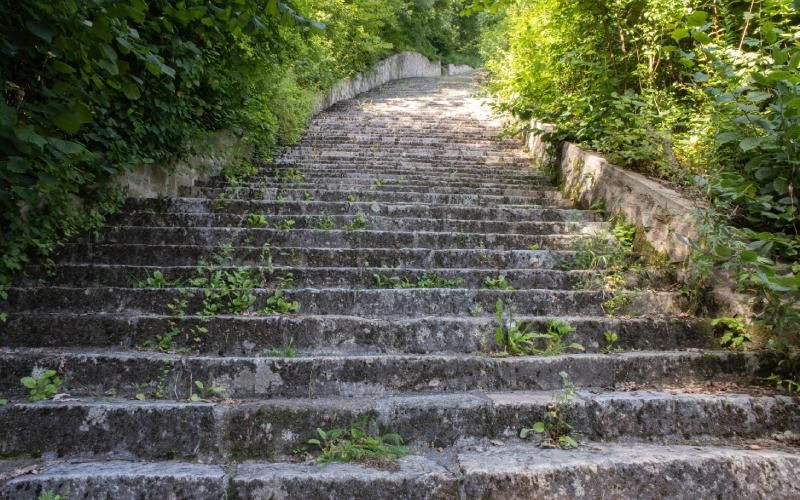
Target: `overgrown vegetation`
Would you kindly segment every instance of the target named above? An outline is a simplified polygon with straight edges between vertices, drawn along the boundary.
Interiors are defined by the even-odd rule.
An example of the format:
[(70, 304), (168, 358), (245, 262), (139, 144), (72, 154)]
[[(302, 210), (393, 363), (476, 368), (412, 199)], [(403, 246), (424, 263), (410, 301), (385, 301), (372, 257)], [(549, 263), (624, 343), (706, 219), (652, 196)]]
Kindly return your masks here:
[(244, 147), (225, 175), (237, 178), (255, 172), (243, 152), (250, 149), (255, 159), (268, 158), (276, 144), (297, 141), (311, 110), (315, 93), (397, 51), (414, 50), (445, 62), (478, 62), (477, 37), (484, 21), (459, 16), (460, 2), (452, 0), (261, 0), (228, 2), (220, 0), (90, 0), (84, 1), (0, 0), (0, 73), (3, 97), (0, 105), (0, 288), (32, 259), (47, 258), (56, 247), (74, 234), (100, 226), (106, 215), (119, 207), (123, 196), (113, 179), (137, 165), (170, 165), (193, 152), (192, 144), (208, 143), (207, 135), (224, 130), (242, 138)]
[(377, 273), (372, 275), (377, 288), (405, 289), (428, 288), (460, 288), (463, 284), (462, 278), (447, 278), (435, 272), (428, 272), (418, 276), (415, 280), (406, 276), (390, 276)]
[(520, 323), (514, 320), (513, 311), (511, 307), (498, 298), (495, 307), (496, 323), (495, 334), (495, 340), (504, 353), (511, 355), (533, 355), (552, 356), (561, 354), (569, 350), (583, 351), (584, 347), (580, 343), (568, 342), (568, 337), (576, 331), (570, 324), (562, 320), (548, 320), (546, 332), (542, 333), (536, 332), (531, 324)]
[(364, 417), (343, 428), (333, 428), (326, 431), (320, 428), (315, 429), (317, 437), (308, 440), (308, 444), (318, 448), (319, 454), (316, 459), (317, 463), (338, 462), (390, 462), (408, 454), (408, 450), (403, 445), (403, 440), (398, 434), (390, 433), (381, 435), (368, 432), (369, 423), (368, 418)]
[(800, 3), (794, 0), (719, 1), (715, 0), (473, 0), (469, 11), (487, 11), (501, 19), (483, 40), (492, 91), (500, 108), (516, 115), (522, 128), (533, 119), (557, 125), (551, 141), (573, 140), (607, 155), (616, 164), (688, 186), (708, 201), (702, 238), (695, 243), (690, 281), (703, 292), (716, 268), (731, 274), (739, 290), (755, 296), (756, 321), (771, 334), (768, 346), (782, 357), (775, 371), (776, 379), (800, 379), (800, 266), (797, 262), (800, 229), (798, 151), (800, 119)]

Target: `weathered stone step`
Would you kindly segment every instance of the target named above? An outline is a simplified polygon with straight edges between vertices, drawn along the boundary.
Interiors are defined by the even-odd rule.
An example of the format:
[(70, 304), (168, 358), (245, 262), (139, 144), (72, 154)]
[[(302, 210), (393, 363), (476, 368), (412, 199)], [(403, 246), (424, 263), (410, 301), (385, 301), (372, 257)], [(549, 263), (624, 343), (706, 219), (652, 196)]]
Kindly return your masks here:
[[(524, 250), (534, 246), (540, 249), (567, 250), (572, 248), (577, 240), (583, 238), (582, 234), (545, 234), (533, 235), (515, 234), (434, 232), (420, 231), (390, 231), (372, 230), (365, 221), (367, 229), (359, 230), (335, 229), (331, 230), (294, 228), (286, 229), (262, 228), (208, 228), (122, 226), (108, 227), (99, 231), (97, 235), (88, 235), (74, 242), (109, 244), (168, 245), (174, 243), (185, 245), (214, 246), (229, 244), (236, 246), (262, 246), (267, 244), (276, 249), (287, 247), (370, 249), (376, 248), (474, 249), (484, 248), (496, 250)], [(279, 222), (284, 224), (295, 219), (288, 217)]]
[(713, 351), (697, 352), (637, 352), (613, 354), (577, 354), (552, 357), (498, 357), (439, 355), (304, 356), (289, 358), (263, 357), (209, 357), (142, 352), (38, 349), (0, 350), (0, 394), (13, 400), (23, 400), (28, 392), (18, 381), (36, 370), (55, 369), (63, 382), (60, 391), (75, 397), (101, 397), (110, 394), (131, 400), (138, 394), (147, 395), (160, 388), (169, 398), (188, 399), (196, 388), (192, 386), (193, 380), (224, 388), (225, 398), (244, 399), (280, 397), (299, 398), (340, 396), (353, 397), (409, 392), (417, 393), (477, 391), (556, 390), (563, 386), (559, 372), (566, 371), (577, 386), (613, 389), (617, 387), (659, 387), (725, 381), (748, 383), (763, 374), (762, 363), (766, 366), (766, 358), (750, 354)]
[[(359, 172), (341, 175), (336, 172), (326, 172), (324, 168), (316, 166), (314, 172), (303, 174), (302, 182), (319, 186), (341, 183), (345, 182), (354, 186), (372, 185), (383, 180), (387, 184), (405, 185), (416, 188), (427, 186), (471, 188), (472, 187), (480, 187), (498, 189), (518, 189), (527, 187), (550, 188), (550, 184), (537, 177), (526, 180), (510, 180), (502, 178), (490, 178), (490, 180), (451, 178), (449, 173), (445, 170), (424, 175), (419, 174), (407, 175), (401, 180), (397, 178), (391, 183), (392, 178), (387, 176), (380, 171), (371, 171), (363, 169)], [(244, 180), (258, 182), (259, 178), (254, 176)], [(265, 182), (272, 179), (265, 175)], [(292, 181), (288, 181), (283, 183), (290, 186)]]
[[(378, 282), (376, 275), (386, 278), (399, 278), (401, 284), (405, 278), (410, 283), (409, 288), (421, 278), (434, 274), (448, 280), (460, 280), (461, 286), (468, 288), (486, 288), (485, 279), (498, 279), (497, 270), (475, 269), (406, 269), (400, 270), (375, 267), (345, 268), (340, 267), (320, 268), (289, 267), (275, 266), (271, 277), (268, 268), (255, 266), (249, 269), (267, 277), (266, 283), (270, 285), (291, 272), (294, 286), (300, 288), (393, 288), (393, 283), (384, 285)], [(93, 264), (66, 265), (51, 268), (35, 267), (28, 269), (28, 275), (20, 279), (19, 286), (41, 286), (46, 283), (53, 285), (59, 284), (77, 287), (93, 287), (97, 286), (124, 287), (135, 286), (156, 272), (160, 272), (169, 283), (186, 283), (207, 268), (199, 266), (132, 266)], [(600, 271), (520, 270), (505, 274), (506, 279), (516, 290), (533, 289), (573, 289), (584, 280), (602, 275)], [(641, 275), (626, 276), (626, 287), (639, 288), (652, 283), (643, 281)], [(666, 284), (671, 283), (667, 277), (654, 271), (652, 275), (653, 282)], [(215, 268), (232, 272), (242, 268), (219, 266)]]
[(367, 190), (357, 191), (353, 189), (341, 190), (310, 191), (301, 189), (282, 189), (278, 187), (252, 188), (224, 188), (182, 187), (179, 191), (180, 195), (186, 197), (258, 200), (277, 200), (280, 195), (289, 200), (298, 201), (304, 200), (307, 193), (312, 195), (316, 201), (347, 202), (347, 197), (356, 191), (358, 199), (394, 203), (404, 203), (441, 204), (474, 206), (529, 205), (560, 207), (566, 207), (570, 205), (555, 192), (549, 195), (515, 196), (428, 193), (407, 191), (399, 192), (387, 192)]
[[(224, 355), (254, 355), (290, 345), (305, 353), (331, 354), (398, 353), (480, 353), (496, 349), (495, 332), (496, 320), (487, 316), (472, 317), (466, 312), (457, 316), (425, 317), (385, 319), (330, 315), (250, 316), (218, 316), (204, 319), (192, 315), (181, 317), (119, 313), (66, 313), (12, 314), (6, 323), (0, 323), (0, 345), (15, 347), (57, 346), (74, 347), (83, 346), (137, 348), (147, 344), (158, 345), (158, 340), (174, 327), (179, 331), (172, 344), (172, 350), (186, 348), (196, 352)], [(569, 336), (569, 342), (579, 342), (588, 352), (597, 352), (606, 347), (604, 332), (613, 331), (619, 335), (618, 348), (628, 350), (667, 350), (679, 348), (702, 348), (717, 345), (708, 333), (704, 322), (693, 318), (616, 318), (584, 316), (562, 317), (577, 330)], [(534, 331), (546, 331), (548, 317), (527, 316), (518, 312), (514, 319), (531, 324)], [(195, 325), (205, 327), (209, 333), (198, 336), (193, 333)]]
[[(535, 250), (449, 249), (406, 249), (386, 248), (348, 249), (285, 247), (271, 250), (273, 264), (281, 266), (329, 267), (387, 267), (400, 269), (407, 268), (474, 268), (506, 270), (513, 269), (554, 269), (575, 268), (573, 264), (575, 252), (563, 250)], [(168, 245), (91, 244), (70, 243), (58, 252), (60, 263), (87, 263), (133, 265), (150, 265), (156, 261), (165, 266), (193, 266), (213, 255), (219, 248), (215, 246)], [(264, 265), (265, 249), (259, 246), (234, 247), (232, 254), (233, 265)]]
[[(409, 176), (422, 176), (453, 181), (462, 181), (495, 182), (502, 180), (512, 184), (529, 185), (541, 184), (551, 185), (549, 178), (542, 170), (529, 166), (520, 167), (512, 166), (501, 167), (483, 166), (464, 166), (456, 168), (449, 168), (433, 165), (408, 164), (404, 162), (381, 160), (367, 164), (360, 162), (340, 162), (334, 163), (305, 161), (300, 159), (293, 161), (278, 160), (274, 163), (257, 166), (259, 174), (252, 176), (253, 179), (264, 178), (279, 180), (290, 172), (298, 171), (302, 174), (325, 174), (346, 177), (357, 174), (372, 173), (382, 179), (410, 184)], [(225, 179), (220, 176), (211, 179)]]
[[(115, 457), (199, 459), (273, 459), (288, 455), (316, 435), (316, 429), (345, 424), (366, 417), (378, 432), (397, 432), (411, 447), (434, 448), (450, 446), (463, 438), (515, 439), (521, 429), (545, 418), (553, 396), (553, 391), (518, 391), (501, 393), (486, 392), (426, 394), (406, 394), (358, 398), (274, 399), (249, 402), (202, 402), (81, 399), (30, 403), (13, 402), (0, 408), (0, 452), (3, 456), (38, 455), (45, 453), (62, 455), (99, 455)], [(641, 391), (615, 392), (577, 390), (577, 398), (564, 417), (585, 441), (637, 438), (672, 443), (690, 439), (701, 443), (733, 438), (768, 438), (777, 433), (800, 431), (800, 405), (798, 398), (786, 396), (753, 396), (742, 394)]]
[[(367, 226), (372, 230), (443, 232), (458, 233), (550, 234), (571, 233), (575, 234), (592, 233), (609, 228), (609, 224), (601, 222), (523, 221), (514, 222), (506, 221), (388, 217), (383, 216), (363, 215)], [(188, 213), (184, 214), (135, 212), (118, 214), (109, 219), (109, 225), (167, 227), (251, 227), (248, 218), (252, 215), (263, 217), (268, 227), (273, 227), (288, 217), (279, 215), (265, 215), (255, 212), (242, 214), (236, 213)], [(290, 216), (295, 222), (294, 228), (298, 229), (321, 228), (342, 229), (352, 225), (358, 215), (336, 215), (332, 216), (312, 215)]]
[[(467, 314), (466, 307), (481, 306), (484, 316), (493, 316), (497, 299), (511, 305), (517, 314), (540, 315), (601, 315), (605, 313), (602, 303), (610, 297), (605, 291), (538, 290), (413, 289), (290, 289), (285, 292), (286, 299), (300, 302), (298, 312), (316, 315), (347, 315), (379, 318), (396, 317), (411, 317), (423, 315), (448, 316)], [(185, 311), (201, 310), (205, 291), (195, 288), (156, 288), (148, 289), (103, 287), (83, 288), (47, 286), (39, 288), (9, 288), (5, 311), (28, 312), (116, 312), (169, 314), (169, 305), (178, 300), (186, 301)], [(614, 311), (618, 314), (655, 315), (680, 312), (680, 297), (678, 293), (648, 291), (639, 293), (629, 292), (629, 300)], [(272, 289), (256, 288), (248, 293), (254, 299), (253, 310), (263, 308), (273, 293)]]
[[(288, 197), (298, 197), (305, 201), (341, 201), (352, 195), (359, 196), (363, 199), (384, 196), (401, 196), (405, 193), (434, 195), (490, 196), (536, 197), (557, 203), (562, 200), (558, 192), (548, 186), (527, 186), (516, 188), (493, 188), (471, 187), (431, 186), (424, 184), (409, 184), (401, 183), (391, 184), (387, 182), (376, 184), (374, 182), (358, 181), (351, 183), (344, 179), (332, 184), (301, 183), (283, 182), (268, 178), (256, 178), (239, 182), (234, 189), (224, 180), (212, 180), (195, 183), (195, 188), (211, 188), (223, 190), (226, 197), (229, 193), (238, 194), (244, 188), (260, 192), (271, 193), (275, 190)], [(333, 200), (324, 200), (326, 196)], [(307, 200), (311, 196), (314, 200)]]
[(246, 215), (250, 213), (278, 215), (320, 215), (325, 216), (344, 215), (385, 216), (401, 218), (424, 218), (470, 220), (557, 222), (573, 222), (600, 221), (600, 216), (594, 212), (570, 209), (553, 208), (493, 207), (466, 207), (454, 205), (397, 204), (371, 202), (277, 202), (234, 200), (211, 200), (200, 198), (166, 198), (162, 199), (151, 199), (127, 200), (127, 211), (150, 213), (154, 212), (183, 214), (188, 213), (235, 213)]
[(643, 500), (681, 500), (689, 498), (739, 498), (789, 500), (800, 496), (795, 472), (800, 464), (800, 456), (791, 450), (769, 449), (750, 450), (735, 447), (635, 444), (600, 444), (577, 450), (541, 449), (530, 444), (453, 450), (455, 464), (448, 469), (434, 459), (413, 455), (400, 459), (395, 470), (379, 469), (356, 464), (333, 464), (321, 465), (251, 462), (227, 468), (218, 465), (172, 462), (135, 462), (113, 461), (45, 464), (40, 473), (19, 476), (0, 487), (0, 493), (10, 500), (36, 500), (43, 491), (62, 492), (67, 484), (75, 498), (118, 498), (122, 487), (129, 498), (191, 498), (199, 500), (255, 500), (278, 492), (286, 498), (323, 498), (334, 500), (359, 498), (433, 500), (520, 498), (584, 499), (605, 498), (612, 491), (617, 498), (635, 498)]

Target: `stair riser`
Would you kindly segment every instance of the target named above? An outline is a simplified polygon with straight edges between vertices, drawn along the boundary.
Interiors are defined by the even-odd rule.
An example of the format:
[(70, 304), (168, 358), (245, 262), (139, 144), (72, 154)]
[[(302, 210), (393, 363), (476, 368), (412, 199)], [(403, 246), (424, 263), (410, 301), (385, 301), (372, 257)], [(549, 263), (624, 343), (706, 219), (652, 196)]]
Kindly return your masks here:
[[(158, 403), (82, 404), (12, 404), (0, 409), (0, 415), (6, 424), (0, 431), (0, 455), (13, 456), (51, 452), (59, 454), (128, 454), (147, 459), (163, 458), (270, 459), (287, 455), (316, 435), (315, 429), (340, 426), (367, 416), (378, 432), (397, 432), (412, 446), (441, 447), (452, 445), (459, 439), (471, 437), (513, 439), (521, 429), (545, 418), (550, 401), (543, 396), (509, 402), (504, 395), (475, 396), (459, 394), (447, 396), (390, 397), (382, 399), (346, 399), (292, 400), (224, 405)], [(674, 396), (632, 397), (578, 400), (564, 416), (576, 432), (591, 440), (611, 440), (634, 437), (669, 441), (711, 439), (765, 437), (778, 430), (800, 430), (800, 406), (790, 398), (749, 397), (729, 398)]]
[[(367, 317), (412, 317), (422, 315), (449, 316), (467, 316), (469, 306), (479, 305), (484, 311), (483, 316), (494, 316), (496, 303), (499, 299), (512, 306), (516, 314), (565, 316), (582, 314), (595, 316), (606, 314), (601, 303), (608, 297), (602, 292), (584, 291), (532, 290), (505, 291), (456, 289), (389, 289), (367, 290), (317, 289), (296, 289), (285, 291), (285, 299), (298, 301), (300, 305), (298, 311), (305, 314), (362, 316)], [(185, 300), (187, 313), (202, 311), (204, 296), (203, 291), (195, 289), (63, 288), (24, 289), (14, 288), (8, 290), (8, 311), (47, 312), (118, 312), (123, 311), (156, 314), (170, 314), (169, 304), (181, 299)], [(614, 311), (619, 314), (625, 313), (652, 314), (678, 312), (678, 296), (665, 292), (651, 292), (633, 296), (626, 306)], [(253, 289), (249, 294), (255, 299), (251, 311), (263, 308), (273, 291), (265, 289)]]
[(533, 185), (529, 187), (504, 189), (498, 188), (468, 187), (449, 187), (440, 186), (432, 187), (426, 184), (393, 183), (388, 181), (384, 184), (349, 182), (344, 179), (335, 183), (324, 185), (304, 183), (278, 182), (278, 180), (266, 178), (255, 178), (251, 181), (243, 181), (238, 183), (236, 188), (231, 187), (226, 180), (195, 181), (194, 188), (204, 188), (223, 189), (229, 192), (244, 188), (262, 190), (266, 188), (277, 191), (294, 199), (303, 200), (306, 193), (313, 195), (315, 200), (321, 200), (321, 194), (334, 193), (339, 193), (339, 197), (332, 201), (338, 201), (344, 199), (347, 195), (359, 193), (363, 196), (376, 197), (386, 194), (395, 194), (407, 192), (444, 195), (493, 196), (531, 196), (550, 199), (554, 202), (562, 201), (556, 191)]
[[(519, 234), (533, 235), (548, 234), (576, 234), (597, 232), (608, 228), (608, 224), (593, 222), (543, 222), (523, 221), (519, 222), (456, 220), (417, 218), (399, 218), (365, 215), (367, 226), (373, 231), (406, 231), (429, 232)], [(110, 219), (110, 226), (169, 227), (183, 228), (228, 227), (248, 227), (248, 218), (251, 214), (152, 214), (138, 213), (136, 214), (122, 214)], [(294, 216), (262, 215), (267, 223), (267, 227), (272, 227), (288, 217), (295, 221), (295, 229), (315, 229), (331, 221), (334, 229), (342, 229), (353, 224), (356, 216)]]
[[(356, 193), (359, 200), (365, 201), (369, 200), (387, 203), (411, 203), (477, 206), (526, 205), (535, 206), (569, 207), (569, 203), (563, 200), (548, 196), (507, 196), (460, 194), (434, 194), (418, 192), (382, 192), (367, 190), (359, 192), (354, 190), (317, 192), (314, 196), (315, 201), (332, 202), (346, 202), (349, 193)], [(235, 189), (223, 189), (186, 187), (180, 189), (179, 196), (217, 199), (254, 200), (273, 201), (278, 200), (278, 196), (284, 196), (291, 201), (303, 201), (307, 191), (299, 190), (284, 190), (278, 187), (267, 187), (260, 189), (239, 188)]]
[(427, 393), (472, 391), (557, 390), (563, 385), (559, 372), (566, 371), (574, 383), (583, 387), (611, 387), (633, 383), (654, 385), (695, 383), (732, 378), (745, 381), (765, 373), (759, 366), (768, 364), (766, 359), (740, 355), (684, 353), (605, 355), (542, 358), (422, 357), (325, 357), (303, 358), (205, 358), (141, 353), (121, 354), (51, 352), (36, 350), (0, 354), (0, 391), (5, 397), (23, 400), (28, 392), (19, 382), (22, 377), (29, 376), (34, 370), (55, 369), (63, 382), (60, 390), (74, 397), (105, 397), (109, 394), (122, 398), (133, 399), (139, 394), (152, 399), (159, 387), (168, 398), (188, 399), (194, 390), (193, 381), (200, 380), (205, 384), (225, 387), (225, 398), (258, 398), (355, 397), (406, 392)]
[[(45, 284), (78, 287), (132, 287), (158, 270), (171, 283), (187, 283), (201, 271), (203, 267), (170, 267), (63, 265), (51, 270), (36, 268), (28, 269), (29, 276), (20, 279), (19, 286), (41, 286)], [(390, 288), (386, 285), (378, 286), (375, 275), (404, 278), (413, 284), (431, 271), (418, 269), (406, 270), (390, 270), (379, 268), (305, 268), (276, 267), (271, 278), (267, 279), (267, 285), (277, 284), (277, 278), (292, 274), (295, 288)], [(588, 271), (528, 270), (518, 270), (507, 275), (507, 280), (516, 290), (535, 289), (572, 290), (582, 281), (591, 277), (598, 277), (599, 273)], [(495, 279), (499, 276), (496, 270), (453, 269), (434, 271), (437, 275), (449, 280), (461, 280), (462, 287), (483, 289), (487, 278)], [(638, 285), (634, 278), (625, 281), (631, 288)], [(261, 272), (260, 268), (253, 268), (253, 272)], [(232, 272), (238, 268), (224, 268)]]
[[(438, 318), (415, 320), (385, 320), (339, 317), (219, 317), (202, 324), (197, 318), (174, 319), (167, 317), (96, 315), (51, 315), (13, 316), (4, 324), (0, 324), (0, 346), (83, 346), (136, 348), (148, 342), (157, 343), (157, 338), (170, 330), (172, 320), (182, 333), (175, 339), (173, 348), (218, 355), (257, 355), (272, 348), (279, 348), (290, 343), (304, 352), (337, 353), (392, 352), (421, 354), (442, 352), (465, 353), (480, 353), (495, 349), (495, 320), (488, 318), (464, 319)], [(605, 347), (604, 332), (613, 331), (619, 334), (619, 347), (623, 349), (664, 349), (710, 347), (713, 343), (699, 322), (691, 321), (646, 319), (634, 320), (595, 318), (591, 319), (571, 319), (570, 324), (577, 329), (569, 340), (581, 343), (588, 352), (596, 352)], [(195, 342), (192, 328), (200, 324), (209, 331)], [(535, 330), (544, 331), (546, 327), (544, 319), (531, 322)]]
[(296, 216), (308, 215), (331, 216), (341, 215), (354, 216), (362, 214), (366, 217), (377, 216), (401, 218), (430, 218), (435, 219), (520, 222), (519, 220), (537, 222), (595, 222), (600, 220), (595, 213), (569, 210), (542, 208), (503, 208), (444, 206), (415, 204), (407, 205), (398, 205), (378, 203), (320, 202), (275, 202), (232, 200), (217, 202), (203, 199), (179, 198), (173, 199), (129, 200), (128, 210), (145, 213), (194, 214), (227, 213), (275, 215)]
[[(360, 249), (292, 248), (280, 248), (271, 251), (273, 265), (280, 266), (320, 267), (370, 267), (442, 269), (474, 268), (502, 270), (509, 273), (521, 269), (546, 269), (550, 270), (573, 269), (574, 252), (550, 250), (532, 251), (502, 251), (471, 249), (434, 250), (426, 249), (388, 249), (382, 248)], [(219, 248), (195, 246), (95, 245), (68, 244), (59, 253), (59, 262), (134, 265), (152, 265), (155, 261), (164, 266), (194, 266), (213, 255)], [(260, 247), (234, 247), (232, 266), (255, 266), (264, 265), (264, 249)]]
[[(100, 243), (143, 245), (168, 245), (173, 244), (209, 246), (213, 247), (230, 243), (236, 246), (261, 246), (268, 243), (272, 248), (290, 247), (321, 248), (351, 248), (356, 249), (385, 248), (465, 249), (486, 248), (496, 250), (527, 250), (532, 244), (543, 249), (570, 250), (582, 234), (542, 235), (459, 233), (437, 233), (386, 231), (379, 231), (369, 227), (368, 222), (365, 230), (328, 230), (291, 228), (284, 230), (268, 228), (190, 228), (172, 227), (168, 228), (127, 226), (102, 230), (97, 237), (87, 236), (76, 241)], [(295, 220), (288, 216), (280, 221)]]

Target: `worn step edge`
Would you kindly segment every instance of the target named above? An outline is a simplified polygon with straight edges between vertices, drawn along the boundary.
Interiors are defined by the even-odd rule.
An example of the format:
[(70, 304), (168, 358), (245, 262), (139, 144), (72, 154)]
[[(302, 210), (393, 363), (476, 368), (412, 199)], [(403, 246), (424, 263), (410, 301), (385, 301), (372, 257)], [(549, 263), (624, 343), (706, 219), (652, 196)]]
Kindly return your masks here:
[(138, 394), (153, 391), (158, 384), (169, 394), (181, 399), (190, 398), (192, 380), (200, 380), (206, 384), (224, 387), (226, 398), (243, 398), (341, 396), (350, 397), (408, 392), (498, 391), (559, 389), (562, 385), (561, 372), (566, 371), (577, 386), (613, 388), (639, 384), (654, 387), (725, 381), (748, 383), (767, 372), (770, 360), (767, 355), (747, 353), (667, 351), (606, 354), (576, 354), (547, 357), (505, 357), (438, 355), (408, 355), (264, 357), (217, 357), (132, 351), (98, 351), (32, 348), (26, 349), (0, 350), (0, 395), (10, 398), (24, 398), (28, 391), (18, 382), (21, 378), (46, 369), (56, 369), (63, 383), (60, 390), (75, 396), (102, 396), (110, 394), (131, 399)]

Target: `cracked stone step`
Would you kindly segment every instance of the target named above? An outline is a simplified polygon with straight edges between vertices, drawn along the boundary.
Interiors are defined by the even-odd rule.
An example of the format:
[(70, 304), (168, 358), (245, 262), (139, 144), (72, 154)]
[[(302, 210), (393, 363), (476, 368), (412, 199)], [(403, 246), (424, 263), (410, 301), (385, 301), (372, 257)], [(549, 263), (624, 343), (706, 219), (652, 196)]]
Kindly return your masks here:
[[(497, 270), (506, 273), (521, 269), (575, 269), (575, 252), (564, 250), (494, 250), (486, 249), (368, 248), (325, 248), (285, 247), (270, 249), (259, 246), (239, 246), (233, 248), (231, 256), (233, 265), (241, 266), (254, 265), (263, 265), (268, 249), (275, 266), (334, 267), (367, 267), (448, 269), (465, 267)], [(132, 265), (149, 265), (156, 261), (165, 266), (191, 266), (209, 258), (220, 249), (216, 246), (180, 245), (81, 244), (71, 243), (66, 245), (57, 253), (56, 262), (73, 264), (86, 263)]]
[[(392, 217), (365, 215), (366, 224), (371, 230), (467, 233), (492, 233), (537, 235), (541, 234), (594, 233), (609, 229), (610, 224), (602, 222), (559, 222), (521, 221), (517, 222), (485, 220), (471, 220)], [(358, 215), (336, 215), (332, 216), (310, 215), (293, 216), (267, 215), (256, 213), (192, 213), (182, 214), (137, 212), (139, 213), (119, 214), (110, 218), (108, 227), (123, 226), (193, 228), (248, 227), (248, 218), (252, 215), (258, 215), (264, 218), (269, 228), (289, 217), (295, 220), (295, 229), (329, 227), (340, 229), (351, 226)]]
[[(246, 402), (199, 402), (75, 399), (63, 401), (12, 402), (0, 409), (0, 416), (5, 424), (0, 430), (0, 452), (3, 456), (78, 455), (132, 456), (145, 459), (172, 457), (180, 459), (272, 459), (287, 455), (316, 435), (315, 429), (345, 424), (366, 417), (376, 432), (395, 432), (403, 436), (406, 443), (417, 448), (444, 448), (466, 438), (514, 439), (522, 428), (544, 419), (553, 397), (553, 391), (519, 391), (504, 393), (481, 393), (406, 394), (359, 398), (275, 399)], [(800, 431), (800, 405), (797, 398), (786, 396), (753, 396), (745, 394), (715, 394), (648, 391), (613, 392), (580, 390), (565, 417), (586, 442), (639, 438), (667, 443), (688, 440), (712, 442), (736, 438), (770, 438), (774, 435)]]
[[(590, 235), (588, 230), (584, 233), (527, 235), (523, 234), (433, 232), (408, 230), (381, 231), (368, 228), (359, 230), (300, 228), (278, 229), (274, 228), (207, 228), (122, 226), (104, 228), (96, 235), (90, 235), (74, 241), (79, 242), (104, 244), (167, 245), (176, 242), (186, 245), (215, 246), (228, 243), (238, 246), (262, 246), (268, 243), (271, 247), (350, 248), (359, 249), (380, 248), (472, 249), (487, 248), (498, 250), (525, 250), (533, 245), (539, 248), (568, 250), (572, 248), (577, 240)], [(277, 225), (294, 219), (285, 216)]]
[(454, 205), (392, 204), (372, 202), (283, 202), (232, 200), (216, 201), (198, 198), (167, 198), (162, 199), (149, 199), (127, 200), (127, 211), (135, 213), (207, 214), (214, 212), (225, 213), (238, 213), (244, 216), (250, 213), (278, 215), (322, 215), (377, 216), (405, 218), (425, 218), (471, 220), (486, 220), (516, 222), (523, 220), (539, 222), (600, 222), (599, 216), (593, 212), (571, 209), (507, 207), (503, 208), (479, 207), (465, 207)]
[[(486, 278), (497, 279), (499, 275), (498, 270), (476, 269), (390, 269), (375, 267), (343, 267), (313, 268), (273, 266), (273, 275), (269, 277), (269, 268), (255, 266), (247, 269), (257, 273), (264, 273), (268, 284), (276, 284), (278, 279), (291, 273), (295, 288), (390, 288), (391, 285), (377, 285), (376, 274), (386, 278), (402, 278), (413, 284), (427, 275), (433, 274), (448, 280), (460, 280), (460, 287), (482, 289), (487, 288), (485, 282)], [(35, 287), (46, 284), (79, 287), (130, 287), (160, 271), (169, 283), (186, 283), (207, 268), (200, 266), (128, 266), (113, 264), (64, 264), (50, 268), (32, 267), (27, 270), (27, 275), (19, 279), (19, 286)], [(587, 280), (598, 279), (605, 274), (601, 271), (574, 270), (576, 271), (520, 269), (503, 274), (514, 289), (578, 289)], [(657, 270), (650, 270), (645, 277), (638, 275), (625, 275), (626, 286), (633, 288), (651, 287), (657, 289), (654, 285), (663, 284), (665, 290), (673, 285), (668, 273)], [(233, 272), (243, 268), (217, 265), (215, 269)]]
[(27, 390), (18, 381), (38, 370), (55, 369), (63, 382), (60, 391), (75, 397), (102, 397), (112, 393), (115, 397), (133, 399), (138, 393), (148, 393), (160, 386), (171, 398), (188, 399), (193, 392), (192, 380), (201, 380), (204, 384), (225, 387), (225, 398), (243, 399), (263, 398), (350, 397), (377, 396), (405, 392), (419, 393), (477, 391), (554, 390), (562, 387), (560, 372), (566, 371), (576, 386), (606, 388), (641, 386), (660, 387), (726, 381), (748, 384), (763, 374), (768, 360), (765, 356), (714, 351), (698, 352), (659, 351), (607, 354), (576, 354), (551, 357), (505, 357), (438, 355), (305, 356), (289, 358), (267, 357), (217, 357), (130, 351), (104, 351), (32, 348), (26, 349), (0, 350), (0, 394), (13, 399), (21, 399), (27, 396)]
[[(369, 317), (396, 317), (466, 315), (465, 307), (478, 306), (484, 311), (483, 315), (494, 316), (496, 301), (501, 300), (512, 305), (516, 314), (566, 316), (580, 314), (601, 315), (606, 312), (603, 302), (609, 298), (605, 291), (541, 290), (480, 290), (456, 288), (452, 289), (331, 289), (290, 289), (285, 292), (286, 299), (299, 302), (299, 313), (324, 315), (329, 314)], [(8, 288), (8, 303), (4, 309), (10, 312), (57, 312), (62, 311), (85, 312), (119, 312), (169, 314), (168, 305), (183, 298), (186, 311), (201, 310), (204, 298), (204, 290), (195, 288), (162, 288), (146, 289), (101, 287), (89, 288), (43, 287), (39, 288)], [(680, 313), (680, 295), (672, 292), (642, 292), (629, 292), (627, 301), (613, 310), (617, 313), (634, 313), (638, 315)], [(249, 292), (254, 299), (253, 310), (264, 308), (267, 299), (274, 294), (272, 289), (255, 288)]]
[[(192, 351), (222, 355), (254, 355), (290, 344), (305, 353), (333, 354), (348, 353), (356, 354), (390, 352), (425, 354), (430, 353), (480, 353), (494, 349), (496, 319), (487, 316), (429, 317), (374, 319), (353, 316), (315, 315), (269, 316), (219, 316), (203, 321), (197, 315), (178, 318), (170, 316), (83, 312), (76, 313), (11, 314), (6, 323), (0, 323), (0, 345), (33, 347), (84, 346), (139, 348), (148, 342), (157, 344), (158, 338), (170, 330), (172, 322), (182, 333), (175, 339), (175, 348), (186, 348)], [(647, 350), (657, 349), (704, 348), (715, 345), (705, 322), (697, 319), (672, 317), (652, 318), (561, 317), (576, 329), (569, 340), (581, 343), (588, 352), (597, 352), (606, 346), (603, 333), (611, 330), (619, 335), (619, 348)], [(536, 317), (517, 314), (515, 320), (530, 323), (535, 331), (546, 331), (548, 317)], [(209, 332), (195, 340), (187, 334), (198, 324)]]
[(88, 461), (81, 463), (46, 463), (41, 472), (17, 477), (0, 487), (0, 493), (10, 500), (36, 500), (43, 491), (59, 492), (68, 484), (73, 495), (83, 498), (123, 498), (194, 498), (200, 500), (244, 500), (270, 498), (325, 498), (336, 500), (358, 498), (423, 500), (555, 498), (574, 499), (604, 498), (612, 491), (616, 497), (649, 500), (683, 500), (690, 494), (695, 498), (746, 498), (758, 500), (790, 500), (800, 496), (795, 472), (800, 465), (800, 455), (777, 448), (754, 450), (721, 446), (654, 445), (638, 444), (604, 444), (576, 450), (541, 449), (529, 444), (453, 450), (455, 464), (446, 468), (434, 459), (412, 454), (399, 460), (397, 470), (384, 470), (356, 464), (311, 465), (307, 464), (248, 462), (227, 470), (220, 465), (172, 462)]

